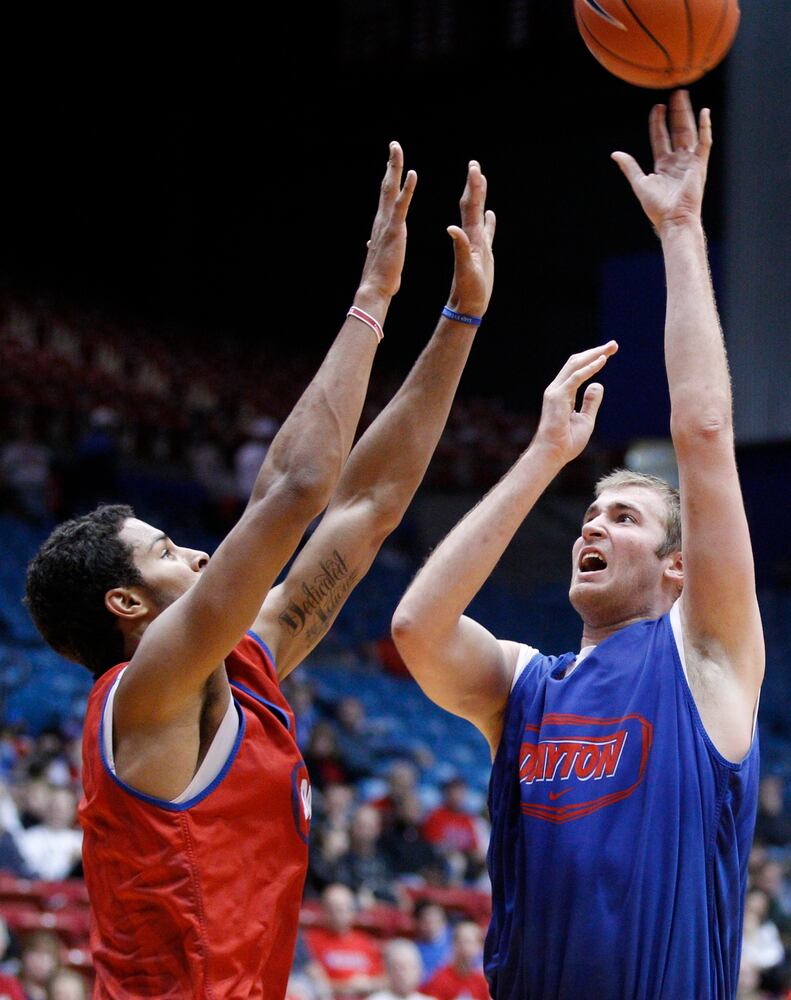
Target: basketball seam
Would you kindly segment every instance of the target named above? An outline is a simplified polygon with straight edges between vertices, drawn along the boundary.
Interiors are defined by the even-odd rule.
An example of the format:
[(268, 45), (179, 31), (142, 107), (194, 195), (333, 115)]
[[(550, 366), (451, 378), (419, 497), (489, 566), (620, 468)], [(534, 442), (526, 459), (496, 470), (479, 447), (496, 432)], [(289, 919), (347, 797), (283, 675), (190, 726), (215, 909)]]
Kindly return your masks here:
[(693, 66), (694, 42), (694, 30), (692, 14), (690, 6), (690, 0), (684, 0), (684, 5), (687, 23), (687, 56), (686, 67), (689, 68)]
[(662, 52), (667, 60), (669, 68), (675, 68), (674, 64), (669, 52), (662, 44), (643, 23), (631, 7), (629, 0), (622, 0), (622, 2), (637, 24)]
[(721, 11), (719, 21), (715, 31), (711, 37), (708, 46), (702, 56), (702, 64), (706, 66), (713, 50), (722, 31), (726, 21), (730, 0), (722, 0), (721, 7)]
[(615, 59), (624, 64), (645, 71), (659, 74), (663, 74), (671, 71), (673, 67), (669, 66), (665, 69), (660, 67), (650, 66), (634, 62), (611, 50), (600, 41), (581, 17), (580, 24), (591, 38), (602, 50)]

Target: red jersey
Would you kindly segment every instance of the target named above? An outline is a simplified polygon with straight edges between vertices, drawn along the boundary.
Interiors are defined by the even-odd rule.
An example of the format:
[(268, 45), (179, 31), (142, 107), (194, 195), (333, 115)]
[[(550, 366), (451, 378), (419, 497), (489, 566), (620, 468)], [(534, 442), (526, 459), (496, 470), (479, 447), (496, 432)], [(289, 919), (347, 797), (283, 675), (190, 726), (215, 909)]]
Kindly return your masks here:
[(322, 965), (333, 986), (337, 986), (358, 976), (374, 977), (383, 975), (384, 969), (381, 954), (377, 944), (365, 933), (354, 929), (341, 934), (327, 928), (314, 928), (306, 932), (306, 942), (312, 957)]
[(84, 832), (83, 863), (92, 910), (91, 946), (96, 972), (95, 1000), (125, 1000), (155, 996), (164, 1000), (282, 1000), (293, 956), (306, 865), (311, 792), (305, 766), (294, 739), (294, 716), (281, 692), (272, 659), (263, 643), (250, 631), (225, 660), (240, 726), (226, 765), (208, 787), (188, 801), (176, 805), (136, 791), (114, 776), (104, 757), (101, 719), (106, 698), (123, 664), (107, 672), (96, 683), (89, 698), (83, 738), (84, 796), (79, 812)]
[(25, 995), (22, 987), (18, 980), (12, 977), (0, 973), (0, 1000), (25, 1000)]
[(464, 974), (459, 973), (453, 966), (447, 966), (435, 974), (422, 988), (428, 994), (438, 1000), (490, 1000), (490, 992), (483, 972), (476, 969)]
[(426, 819), (422, 829), (422, 835), (429, 842), (445, 849), (466, 852), (475, 851), (480, 845), (480, 837), (474, 819), (469, 815), (441, 806), (432, 812)]

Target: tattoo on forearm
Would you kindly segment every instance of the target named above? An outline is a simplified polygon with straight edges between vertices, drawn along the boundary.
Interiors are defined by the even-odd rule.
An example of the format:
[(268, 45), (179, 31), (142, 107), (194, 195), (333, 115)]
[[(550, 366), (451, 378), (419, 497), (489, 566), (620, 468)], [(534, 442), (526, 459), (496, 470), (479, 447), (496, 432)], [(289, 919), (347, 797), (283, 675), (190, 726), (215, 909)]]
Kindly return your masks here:
[(329, 627), (335, 614), (357, 580), (357, 572), (350, 571), (339, 552), (334, 550), (331, 557), (319, 563), (321, 571), (311, 582), (303, 581), (298, 591), (294, 593), (278, 619), (281, 625), (293, 638), (304, 633), (305, 638), (315, 639), (322, 635)]

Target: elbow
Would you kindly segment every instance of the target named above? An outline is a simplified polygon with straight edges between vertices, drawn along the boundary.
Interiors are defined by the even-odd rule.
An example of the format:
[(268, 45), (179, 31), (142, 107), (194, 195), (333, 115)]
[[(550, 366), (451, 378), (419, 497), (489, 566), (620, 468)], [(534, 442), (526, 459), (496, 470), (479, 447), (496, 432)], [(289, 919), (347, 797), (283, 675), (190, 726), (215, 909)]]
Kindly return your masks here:
[(423, 643), (423, 631), (419, 619), (410, 607), (408, 601), (404, 600), (395, 611), (391, 623), (391, 633), (395, 646), (405, 662), (409, 663), (410, 658), (414, 657)]
[(273, 506), (279, 509), (287, 509), (291, 518), (306, 525), (321, 513), (327, 505), (331, 492), (331, 488), (317, 470), (304, 467), (299, 469), (285, 470), (272, 477), (264, 487), (254, 490), (248, 510), (253, 514), (268, 511)]
[(334, 473), (328, 469), (320, 468), (314, 465), (307, 464), (286, 470), (280, 480), (279, 487), (289, 499), (295, 510), (302, 512), (311, 519), (323, 511), (329, 502), (340, 472), (340, 468)]
[(692, 413), (681, 413), (673, 412), (671, 416), (671, 436), (676, 447), (682, 450), (686, 447), (693, 447), (709, 445), (731, 444), (733, 440), (733, 430), (732, 415), (729, 407), (716, 407)]

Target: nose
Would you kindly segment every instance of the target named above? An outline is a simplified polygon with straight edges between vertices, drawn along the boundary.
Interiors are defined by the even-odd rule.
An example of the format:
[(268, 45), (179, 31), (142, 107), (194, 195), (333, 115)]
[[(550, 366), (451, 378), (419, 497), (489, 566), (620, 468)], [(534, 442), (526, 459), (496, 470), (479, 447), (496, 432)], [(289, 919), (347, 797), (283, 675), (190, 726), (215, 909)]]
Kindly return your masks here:
[(190, 563), (192, 569), (197, 572), (202, 571), (209, 562), (209, 557), (207, 553), (200, 551), (193, 550), (191, 554)]
[(582, 536), (584, 541), (589, 542), (604, 537), (605, 531), (597, 518), (593, 518), (582, 525)]

